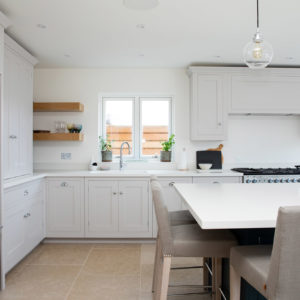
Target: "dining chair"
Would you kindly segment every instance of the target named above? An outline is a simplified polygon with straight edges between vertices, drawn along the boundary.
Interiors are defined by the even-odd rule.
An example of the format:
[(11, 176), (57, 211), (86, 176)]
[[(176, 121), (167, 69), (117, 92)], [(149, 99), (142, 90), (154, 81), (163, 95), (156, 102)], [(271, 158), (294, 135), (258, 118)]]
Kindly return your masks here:
[[(192, 224), (171, 226), (168, 211), (164, 204), (163, 193), (161, 186), (157, 180), (151, 179), (151, 183), (152, 195), (158, 224), (157, 253), (157, 258), (155, 262), (154, 291), (154, 300), (166, 300), (168, 295), (169, 279), (172, 258), (177, 257), (210, 257), (214, 258), (213, 263), (213, 270), (212, 289), (214, 299), (221, 299), (221, 259), (229, 256), (230, 248), (237, 244), (236, 239), (230, 231), (226, 230), (202, 230), (198, 224)], [(198, 286), (196, 287), (211, 288), (208, 286)]]
[(265, 245), (239, 246), (231, 249), (230, 262), (230, 290), (231, 300), (240, 300), (240, 294), (241, 278), (243, 278), (267, 299), (274, 300), (293, 300), (300, 299), (300, 206), (292, 206), (290, 207), (281, 207), (278, 212), (277, 222), (276, 226), (273, 246)]

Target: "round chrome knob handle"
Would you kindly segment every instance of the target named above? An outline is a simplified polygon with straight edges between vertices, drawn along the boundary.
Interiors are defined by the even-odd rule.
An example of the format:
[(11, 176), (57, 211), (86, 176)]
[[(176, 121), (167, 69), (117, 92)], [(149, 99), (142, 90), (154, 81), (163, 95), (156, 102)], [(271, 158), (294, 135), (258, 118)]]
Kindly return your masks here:
[(296, 181), (300, 183), (300, 178)]
[(274, 182), (275, 183), (279, 183), (280, 182), (279, 179), (275, 179)]
[(253, 183), (257, 183), (257, 179), (253, 179), (252, 182)]
[(273, 179), (268, 179), (268, 183), (273, 183)]
[(286, 179), (286, 183), (290, 183), (290, 179), (288, 179), (290, 178)]
[(247, 178), (246, 183), (251, 183), (252, 182), (249, 178), (248, 180)]
[(283, 183), (286, 181), (284, 179), (280, 179), (280, 182)]
[(292, 183), (296, 183), (297, 181), (294, 177), (291, 181)]

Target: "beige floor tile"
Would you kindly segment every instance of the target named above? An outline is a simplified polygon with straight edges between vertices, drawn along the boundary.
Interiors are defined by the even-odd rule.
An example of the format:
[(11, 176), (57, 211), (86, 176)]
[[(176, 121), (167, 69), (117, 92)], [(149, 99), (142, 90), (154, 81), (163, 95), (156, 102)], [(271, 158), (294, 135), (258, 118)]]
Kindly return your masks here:
[(155, 252), (155, 248), (156, 244), (154, 243), (150, 243), (152, 244), (142, 244), (141, 247), (141, 264), (154, 264)]
[(141, 248), (141, 244), (135, 243), (112, 243), (108, 244), (104, 243), (95, 243), (93, 245), (95, 249), (125, 249), (123, 248), (129, 249), (127, 248), (134, 249), (139, 249)]
[(57, 300), (64, 299), (71, 287), (80, 270), (80, 266), (48, 266), (28, 265), (19, 273), (8, 273), (5, 292), (0, 292), (0, 299), (2, 300), (18, 298), (22, 299), (38, 300), (36, 299), (45, 300)]
[[(73, 286), (68, 299), (83, 299), (86, 297), (85, 299), (123, 299), (123, 296), (126, 300), (130, 295), (134, 299), (138, 297), (139, 293), (140, 279), (138, 275), (134, 276), (128, 275), (112, 275), (98, 274), (82, 271), (80, 275), (77, 279)], [(108, 298), (114, 296), (119, 298)]]
[(141, 292), (146, 293), (150, 293), (152, 292), (152, 288), (153, 272), (154, 266), (149, 264), (144, 264), (146, 265), (141, 265)]
[(118, 249), (93, 249), (90, 254), (86, 263), (82, 269), (87, 272), (96, 274), (117, 275), (126, 275), (130, 274), (131, 276), (135, 275), (139, 275), (140, 271), (140, 248), (133, 249), (127, 248), (122, 248)]
[(89, 253), (93, 246), (94, 245), (88, 244), (52, 244), (44, 244), (40, 247), (40, 251), (36, 254), (33, 257), (29, 262), (29, 264), (42, 265), (83, 265)]

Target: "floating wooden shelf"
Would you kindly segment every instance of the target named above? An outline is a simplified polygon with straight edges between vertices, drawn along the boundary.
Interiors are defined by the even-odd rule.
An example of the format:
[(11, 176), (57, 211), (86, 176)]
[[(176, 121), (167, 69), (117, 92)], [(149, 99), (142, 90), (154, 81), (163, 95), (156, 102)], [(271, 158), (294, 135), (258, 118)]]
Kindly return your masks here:
[(84, 110), (84, 106), (82, 103), (78, 102), (34, 102), (33, 105), (33, 111), (36, 112), (83, 112)]
[(83, 141), (83, 139), (84, 135), (81, 133), (33, 133), (33, 140), (38, 141)]

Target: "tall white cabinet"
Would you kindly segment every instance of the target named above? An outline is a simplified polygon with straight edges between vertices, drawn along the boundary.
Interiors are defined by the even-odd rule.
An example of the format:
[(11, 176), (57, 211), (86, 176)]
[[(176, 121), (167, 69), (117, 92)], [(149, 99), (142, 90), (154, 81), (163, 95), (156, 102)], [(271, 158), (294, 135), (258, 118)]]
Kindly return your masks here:
[(3, 88), (4, 106), (4, 130), (3, 135), (4, 147), (4, 179), (27, 175), (32, 173), (32, 132), (33, 128), (32, 123), (33, 115), (33, 68), (37, 61), (27, 52), (9, 37), (5, 34), (4, 59), (4, 84)]

